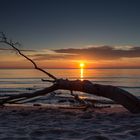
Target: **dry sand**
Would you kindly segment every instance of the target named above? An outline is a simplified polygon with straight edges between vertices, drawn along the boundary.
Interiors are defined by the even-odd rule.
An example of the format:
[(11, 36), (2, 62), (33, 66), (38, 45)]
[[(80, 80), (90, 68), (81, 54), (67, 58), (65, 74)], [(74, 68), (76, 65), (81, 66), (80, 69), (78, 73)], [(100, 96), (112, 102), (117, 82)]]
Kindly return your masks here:
[(36, 107), (22, 107), (10, 106), (12, 107), (7, 106), (7, 107), (0, 108), (0, 140), (26, 140), (30, 139), (35, 140), (140, 140), (140, 114), (132, 114), (126, 111), (124, 108), (120, 107), (106, 108), (102, 109), (90, 110), (64, 109), (52, 109), (44, 107), (34, 106)]

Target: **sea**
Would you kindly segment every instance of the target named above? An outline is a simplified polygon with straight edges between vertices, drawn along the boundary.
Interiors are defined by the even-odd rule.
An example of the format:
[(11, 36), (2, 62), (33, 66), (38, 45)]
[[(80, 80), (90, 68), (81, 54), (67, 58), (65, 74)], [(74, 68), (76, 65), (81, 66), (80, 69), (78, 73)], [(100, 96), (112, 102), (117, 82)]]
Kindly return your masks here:
[[(139, 99), (140, 95), (140, 69), (85, 69), (81, 68), (83, 69), (44, 69), (48, 72), (54, 75), (55, 77), (60, 78), (72, 80), (78, 80), (76, 79), (83, 80), (89, 80), (93, 83), (101, 84), (106, 85), (111, 85), (116, 86), (125, 90), (138, 97)], [(0, 69), (0, 96), (11, 95), (25, 93), (31, 93), (42, 89), (46, 87), (49, 87), (52, 83), (47, 82), (43, 82), (41, 79), (51, 80), (48, 76), (41, 72), (34, 69)], [(82, 97), (85, 98), (100, 98), (93, 95), (89, 95), (84, 93), (78, 92), (75, 93), (78, 94)], [(64, 97), (65, 96), (70, 95), (70, 91), (56, 91), (60, 93), (62, 93)]]

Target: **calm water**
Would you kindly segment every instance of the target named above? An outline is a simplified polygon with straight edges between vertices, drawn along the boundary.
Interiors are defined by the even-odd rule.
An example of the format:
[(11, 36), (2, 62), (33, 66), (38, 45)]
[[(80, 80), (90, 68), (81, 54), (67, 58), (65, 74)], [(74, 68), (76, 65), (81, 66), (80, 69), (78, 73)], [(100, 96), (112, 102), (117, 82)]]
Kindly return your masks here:
[[(124, 89), (128, 91), (137, 96), (140, 96), (140, 69), (48, 69), (47, 71), (51, 73), (57, 77), (60, 78), (77, 79), (84, 79), (92, 81), (94, 83), (109, 85), (114, 85)], [(50, 83), (43, 82), (39, 79), (42, 79), (40, 78), (49, 79), (46, 75), (40, 72), (33, 69), (1, 69), (0, 72), (0, 94), (10, 94), (28, 92), (32, 92), (34, 91), (50, 85)]]

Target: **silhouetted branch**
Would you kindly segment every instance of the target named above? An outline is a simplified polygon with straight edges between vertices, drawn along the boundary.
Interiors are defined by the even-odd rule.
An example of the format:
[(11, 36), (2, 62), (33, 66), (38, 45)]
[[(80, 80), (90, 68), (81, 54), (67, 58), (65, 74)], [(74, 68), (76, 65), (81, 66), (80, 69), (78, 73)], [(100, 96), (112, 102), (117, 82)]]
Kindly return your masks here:
[(57, 79), (55, 76), (40, 68), (39, 68), (35, 62), (20, 51), (16, 46), (16, 45), (20, 45), (18, 42), (14, 43), (14, 42), (10, 40), (11, 41), (8, 41), (4, 33), (2, 31), (1, 33), (1, 37), (0, 38), (1, 38), (0, 42), (3, 43), (4, 43), (10, 46), (19, 54), (29, 61), (34, 65), (34, 68), (46, 74), (50, 77), (55, 80)]
[[(52, 86), (42, 89), (44, 90), (37, 91), (33, 93), (27, 94), (27, 93), (16, 95), (11, 96), (0, 100), (0, 104), (3, 104), (12, 102), (12, 100), (20, 99), (25, 98), (32, 98), (38, 96), (46, 95), (46, 94), (60, 89), (63, 90), (77, 91), (84, 92), (90, 94), (91, 94), (108, 98), (123, 106), (128, 110), (133, 113), (140, 113), (140, 100), (133, 95), (126, 91), (122, 89), (118, 88), (114, 86), (108, 85), (104, 85), (94, 84), (87, 80), (82, 81), (78, 80), (72, 81), (62, 79), (58, 79)], [(86, 105), (87, 104), (83, 102), (83, 104), (84, 104)], [(81, 99), (79, 102), (82, 101)], [(78, 101), (79, 97), (77, 100)]]

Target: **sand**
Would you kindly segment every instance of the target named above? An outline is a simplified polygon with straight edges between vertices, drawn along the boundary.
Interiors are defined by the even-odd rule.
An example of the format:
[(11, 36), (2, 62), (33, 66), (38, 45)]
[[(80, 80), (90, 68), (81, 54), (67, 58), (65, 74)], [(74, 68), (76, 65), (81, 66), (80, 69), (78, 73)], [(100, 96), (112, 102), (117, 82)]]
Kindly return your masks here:
[(132, 114), (128, 112), (122, 107), (116, 107), (100, 109), (90, 110), (65, 109), (50, 108), (37, 106), (32, 107), (20, 106), (8, 106), (0, 108), (0, 140), (29, 140), (27, 139), (36, 140), (140, 140), (140, 114)]

